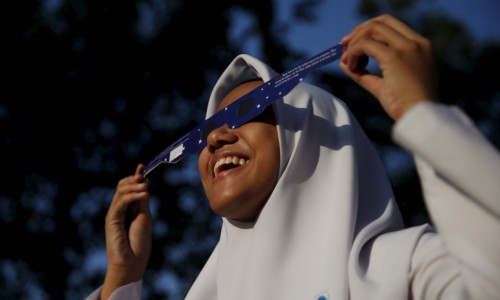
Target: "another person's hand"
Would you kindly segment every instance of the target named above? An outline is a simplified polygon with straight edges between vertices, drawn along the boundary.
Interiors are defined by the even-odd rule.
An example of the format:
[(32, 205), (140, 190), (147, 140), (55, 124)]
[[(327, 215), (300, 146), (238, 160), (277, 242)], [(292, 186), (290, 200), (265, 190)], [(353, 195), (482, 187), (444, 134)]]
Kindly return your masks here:
[[(358, 84), (376, 97), (390, 117), (397, 120), (410, 108), (416, 104), (424, 101), (437, 100), (436, 77), (434, 68), (432, 48), (430, 41), (414, 31), (404, 23), (390, 15), (386, 14), (369, 20), (358, 26), (348, 35), (340, 41), (345, 47), (340, 65), (341, 69)], [(365, 69), (356, 69), (358, 58), (364, 55), (370, 57), (378, 62), (381, 72), (381, 76), (369, 72)]]
[(139, 164), (134, 175), (126, 177), (120, 180), (105, 219), (106, 246), (108, 262), (106, 275), (101, 292), (101, 299), (107, 299), (115, 289), (126, 284), (142, 279), (151, 253), (152, 233), (152, 217), (149, 208), (149, 202), (148, 181), (141, 175), (145, 165)]

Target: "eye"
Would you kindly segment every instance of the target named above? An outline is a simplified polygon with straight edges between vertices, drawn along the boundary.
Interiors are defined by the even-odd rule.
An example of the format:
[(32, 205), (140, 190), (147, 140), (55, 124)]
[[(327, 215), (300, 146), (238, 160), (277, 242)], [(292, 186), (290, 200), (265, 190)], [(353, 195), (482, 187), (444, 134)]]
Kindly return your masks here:
[(202, 129), (200, 137), (201, 140), (206, 141), (208, 136), (210, 133), (212, 131), (217, 127), (215, 123), (216, 122), (208, 122), (205, 127)]
[(248, 98), (244, 100), (243, 100), (239, 106), (237, 110), (237, 117), (242, 117), (249, 113), (254, 105), (254, 101), (253, 98)]
[(275, 117), (273, 109), (271, 105), (269, 105), (269, 106), (265, 108), (263, 112), (251, 120), (254, 122), (262, 122), (275, 125), (276, 124), (275, 119)]

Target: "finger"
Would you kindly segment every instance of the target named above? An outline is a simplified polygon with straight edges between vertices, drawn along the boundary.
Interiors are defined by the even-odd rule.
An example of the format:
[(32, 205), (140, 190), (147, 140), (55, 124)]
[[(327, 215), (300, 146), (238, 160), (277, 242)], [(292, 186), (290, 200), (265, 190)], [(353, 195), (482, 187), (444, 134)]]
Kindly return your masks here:
[(140, 163), (136, 168), (135, 175), (141, 175), (142, 177), (142, 174), (145, 168), (144, 164)]
[(383, 24), (377, 22), (371, 21), (369, 26), (364, 26), (356, 28), (350, 36), (343, 40), (345, 48), (341, 60), (351, 71), (357, 71), (358, 75), (363, 75), (363, 69), (359, 66), (363, 64), (363, 58), (368, 56), (372, 57), (380, 63), (383, 58), (384, 53), (388, 50), (388, 47), (394, 47), (393, 44), (406, 42), (406, 38), (402, 36), (396, 31)]
[(381, 77), (371, 73), (367, 71), (351, 70), (348, 66), (341, 62), (340, 67), (349, 77), (363, 88), (373, 95), (377, 98), (380, 95), (383, 84), (383, 80)]
[(386, 25), (382, 23), (376, 22), (372, 22), (371, 25), (358, 30), (358, 33), (353, 36), (347, 48), (348, 49), (353, 46), (364, 41), (369, 40), (374, 41), (391, 48), (400, 48), (402, 44), (406, 43), (410, 40), (393, 28)]
[(396, 31), (402, 36), (403, 36), (408, 39), (415, 40), (419, 40), (423, 37), (421, 35), (412, 29), (412, 28), (402, 21), (388, 14), (385, 14), (373, 19), (391, 28)]
[(138, 213), (150, 214), (149, 207), (149, 192), (148, 190), (149, 186), (149, 182), (146, 180), (138, 184), (130, 186), (131, 190), (130, 195), (131, 197), (135, 198), (136, 208)]
[(372, 57), (380, 63), (384, 61), (387, 54), (390, 49), (385, 45), (370, 38), (364, 38), (352, 44), (346, 48), (341, 58), (341, 62), (347, 66), (349, 70), (353, 71), (357, 71), (358, 75), (362, 75), (364, 74), (362, 69), (360, 69), (360, 58), (365, 57)]
[(136, 168), (134, 175), (129, 176), (124, 178), (118, 182), (117, 189), (119, 189), (124, 186), (137, 183), (148, 182), (148, 180), (143, 177), (142, 173), (145, 167), (143, 164), (139, 164)]
[(135, 201), (145, 200), (149, 197), (148, 186), (148, 181), (137, 182), (136, 175), (124, 178), (120, 181), (117, 187), (116, 191), (114, 195), (109, 209), (115, 212), (115, 214), (124, 213), (128, 205), (129, 205)]
[(138, 164), (138, 165), (136, 168), (134, 175), (128, 176), (122, 179), (118, 182), (118, 184), (117, 188), (130, 184), (139, 183), (144, 181), (144, 177), (142, 176), (142, 172), (144, 169), (144, 165), (142, 164)]
[[(341, 43), (347, 46), (350, 43), (357, 37), (361, 35), (366, 34), (371, 32), (375, 33), (379, 30), (385, 28), (385, 32), (380, 31), (378, 37), (381, 38), (388, 36), (390, 30), (393, 33), (389, 34), (394, 38), (402, 38), (416, 41), (420, 41), (423, 37), (415, 31), (405, 23), (392, 16), (388, 14), (385, 14), (369, 20), (357, 26), (346, 36), (341, 39)], [(374, 35), (372, 38), (378, 39)]]
[(117, 195), (121, 195), (140, 192), (144, 192), (148, 190), (148, 182), (146, 181), (140, 181), (140, 177), (139, 179), (136, 174), (135, 176), (130, 176), (121, 180), (117, 186), (115, 194)]
[(137, 201), (146, 200), (149, 196), (147, 189), (140, 187), (136, 189), (137, 188), (130, 187), (128, 192), (120, 193), (116, 193), (111, 204), (110, 209), (114, 209), (119, 208), (126, 209), (126, 207)]
[(367, 55), (376, 59), (381, 64), (390, 59), (390, 54), (391, 49), (380, 43), (371, 39), (364, 39), (364, 40), (354, 43), (348, 48), (345, 51), (341, 59), (340, 68), (358, 84), (376, 97), (381, 93), (380, 91), (383, 86), (383, 82), (381, 77), (375, 74), (370, 73), (366, 69), (361, 70), (357, 67), (358, 63), (358, 58)]
[[(353, 71), (357, 71), (362, 72), (366, 71), (366, 67), (367, 67), (369, 61), (369, 57), (368, 56), (363, 54), (364, 55), (358, 56), (353, 56), (349, 59), (351, 62), (351, 67)], [(349, 60), (343, 56), (342, 55), (341, 60), (341, 62), (343, 57), (345, 63), (347, 64), (347, 60)], [(345, 53), (345, 49), (346, 49), (344, 46), (343, 50)]]

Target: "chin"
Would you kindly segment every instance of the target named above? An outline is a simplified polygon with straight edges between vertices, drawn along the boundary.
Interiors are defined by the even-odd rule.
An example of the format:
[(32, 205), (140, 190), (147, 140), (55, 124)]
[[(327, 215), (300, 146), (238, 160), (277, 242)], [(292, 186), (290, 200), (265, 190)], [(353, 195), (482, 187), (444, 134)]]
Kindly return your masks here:
[(256, 219), (255, 214), (249, 213), (237, 212), (234, 208), (228, 207), (224, 205), (213, 205), (211, 202), (211, 208), (214, 213), (222, 217), (233, 220), (244, 222), (250, 222), (255, 220)]

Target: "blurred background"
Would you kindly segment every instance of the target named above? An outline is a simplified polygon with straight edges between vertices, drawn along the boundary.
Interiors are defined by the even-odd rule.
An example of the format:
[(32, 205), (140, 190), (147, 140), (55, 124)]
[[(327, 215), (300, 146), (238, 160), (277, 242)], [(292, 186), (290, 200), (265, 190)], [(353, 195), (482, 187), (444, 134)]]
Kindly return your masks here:
[[(219, 75), (237, 54), (244, 52), (260, 58), (280, 72), (335, 44), (355, 26), (369, 18), (386, 12), (397, 16), (433, 42), (440, 74), (440, 101), (459, 106), (468, 113), (488, 139), (500, 148), (500, 85), (497, 73), (500, 68), (500, 3), (496, 0), (386, 0), (287, 0), (265, 1), (123, 0), (119, 1), (57, 0), (8, 1), (2, 10), (2, 90), (0, 102), (0, 157), (3, 171), (0, 186), (0, 226), (3, 241), (0, 250), (0, 299), (83, 299), (102, 283), (106, 265), (104, 238), (104, 217), (118, 180), (133, 173), (138, 162), (146, 163), (173, 141), (204, 119), (208, 96)], [(144, 282), (144, 299), (182, 299), (216, 243), (220, 228), (220, 219), (211, 213), (198, 178), (197, 157), (193, 155), (174, 165), (162, 165), (151, 174), (151, 209), (155, 219), (153, 251)], [(341, 73), (337, 62), (314, 72), (307, 78), (345, 101), (375, 144), (387, 168), (401, 211), (408, 227), (430, 221), (422, 201), (418, 179), (411, 156), (390, 141), (391, 120), (385, 116), (375, 100)]]

